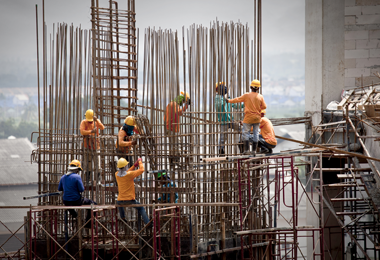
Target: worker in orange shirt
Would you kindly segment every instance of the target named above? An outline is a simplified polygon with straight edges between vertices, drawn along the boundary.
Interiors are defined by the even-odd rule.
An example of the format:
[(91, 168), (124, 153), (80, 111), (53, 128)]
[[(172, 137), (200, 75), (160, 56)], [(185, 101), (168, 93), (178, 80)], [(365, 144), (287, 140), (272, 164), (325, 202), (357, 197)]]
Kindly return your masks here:
[(124, 124), (120, 129), (118, 133), (118, 137), (115, 146), (116, 144), (116, 150), (118, 154), (119, 159), (121, 158), (125, 158), (129, 163), (130, 161), (129, 167), (131, 167), (132, 157), (131, 151), (132, 147), (136, 145), (138, 140), (134, 139), (134, 133), (138, 134), (138, 131), (136, 127), (136, 121), (134, 117), (132, 116), (127, 116), (124, 122)]
[[(136, 161), (132, 167), (128, 168), (129, 162), (124, 158), (119, 158), (117, 165), (118, 170), (115, 174), (116, 179), (118, 187), (118, 192), (117, 205), (129, 205), (140, 204), (135, 197), (135, 193), (134, 178), (140, 176), (144, 171), (144, 166), (141, 157)], [(149, 224), (149, 219), (145, 210), (144, 207), (140, 207), (136, 206), (138, 207), (134, 207), (142, 217), (145, 224)], [(124, 207), (119, 207), (119, 213), (121, 218), (125, 220), (125, 214)]]
[(104, 131), (104, 126), (98, 118), (94, 114), (93, 109), (88, 109), (85, 114), (85, 119), (81, 121), (80, 128), (80, 132), (84, 139), (83, 143), (84, 149), (84, 167), (86, 175), (86, 180), (88, 184), (92, 180), (91, 173), (94, 171), (98, 171), (98, 181), (100, 181), (99, 160), (97, 151), (100, 149), (100, 143), (98, 138), (99, 134), (99, 129)]
[(245, 94), (237, 98), (231, 100), (227, 99), (225, 100), (229, 103), (239, 103), (244, 102), (244, 110), (245, 114), (243, 122), (242, 138), (244, 150), (244, 154), (250, 154), (249, 147), (249, 140), (250, 130), (253, 126), (252, 150), (252, 154), (255, 156), (259, 138), (259, 128), (261, 117), (261, 111), (266, 109), (266, 104), (262, 95), (258, 93), (259, 89), (261, 86), (260, 81), (256, 80), (253, 80), (250, 85), (251, 92)]
[[(166, 127), (165, 129), (166, 135), (169, 139), (170, 151), (170, 164), (178, 162), (179, 158), (179, 150), (178, 146), (182, 143), (180, 138), (176, 135), (180, 130), (179, 124), (181, 115), (186, 111), (190, 102), (190, 95), (187, 93), (181, 92), (181, 94), (168, 104), (165, 112), (164, 119)], [(181, 108), (179, 107), (184, 106)]]
[[(260, 153), (269, 154), (273, 153), (272, 149), (276, 148), (277, 143), (273, 126), (271, 122), (268, 118), (265, 117), (266, 111), (267, 110), (264, 110), (260, 112), (262, 117), (261, 119), (259, 128), (260, 128), (259, 140), (258, 145), (261, 149), (260, 148)], [(250, 140), (252, 137), (251, 135)]]

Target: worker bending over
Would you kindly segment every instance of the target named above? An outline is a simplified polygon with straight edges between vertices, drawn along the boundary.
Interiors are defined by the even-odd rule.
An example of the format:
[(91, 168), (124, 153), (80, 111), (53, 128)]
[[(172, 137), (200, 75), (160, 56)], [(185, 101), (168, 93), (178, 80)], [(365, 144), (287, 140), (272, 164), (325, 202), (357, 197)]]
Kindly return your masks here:
[[(159, 172), (157, 176), (158, 182), (158, 187), (167, 188), (175, 188), (176, 186), (174, 182), (170, 180), (170, 178), (166, 172)], [(178, 193), (174, 193), (174, 201), (172, 202), (170, 197), (170, 193), (163, 193), (162, 196), (157, 199), (157, 201), (158, 202), (167, 203), (177, 203), (178, 201)], [(156, 201), (152, 201), (155, 202)]]
[(245, 94), (237, 98), (229, 100), (229, 99), (225, 100), (229, 103), (237, 103), (244, 102), (245, 109), (244, 110), (245, 114), (243, 122), (243, 130), (242, 137), (244, 149), (244, 154), (250, 154), (249, 149), (249, 140), (250, 130), (253, 126), (252, 150), (252, 154), (255, 156), (259, 138), (259, 128), (261, 117), (261, 111), (266, 109), (266, 104), (262, 95), (258, 93), (260, 87), (261, 85), (259, 80), (253, 80), (250, 85), (251, 92)]
[[(118, 187), (118, 194), (117, 205), (127, 205), (140, 204), (135, 198), (135, 193), (134, 178), (140, 176), (144, 172), (144, 168), (141, 157), (136, 161), (133, 166), (128, 169), (128, 161), (124, 158), (119, 158), (117, 165), (118, 170), (115, 174), (116, 179)], [(134, 207), (142, 217), (145, 224), (149, 223), (149, 219), (145, 210), (144, 207)], [(125, 219), (125, 214), (124, 207), (119, 207), (120, 218)]]
[(133, 138), (135, 133), (139, 133), (138, 132), (136, 128), (136, 122), (134, 117), (133, 116), (129, 116), (124, 120), (124, 124), (120, 129), (118, 133), (118, 137), (115, 146), (116, 144), (116, 148), (118, 155), (119, 159), (121, 158), (125, 158), (129, 163), (128, 167), (131, 167), (132, 159), (131, 148), (137, 144), (137, 140)]
[[(215, 108), (218, 118), (218, 122), (221, 122), (220, 127), (219, 150), (219, 155), (225, 154), (224, 146), (226, 137), (226, 132), (230, 129), (237, 130), (240, 134), (241, 130), (239, 124), (233, 122), (233, 116), (231, 113), (231, 106), (238, 109), (238, 106), (234, 104), (228, 104), (226, 101), (226, 97), (228, 94), (228, 89), (224, 82), (216, 83)], [(241, 154), (243, 151), (242, 147), (239, 147)], [(244, 108), (244, 104), (240, 107)]]
[[(78, 160), (73, 160), (69, 165), (68, 172), (61, 177), (58, 188), (58, 191), (63, 191), (63, 202), (65, 206), (77, 206), (86, 205), (97, 204), (97, 203), (87, 198), (81, 196), (81, 194), (84, 190), (84, 187), (82, 181), (78, 171), (82, 171), (81, 164)], [(68, 209), (73, 218), (77, 218), (77, 212), (73, 209)], [(91, 210), (87, 208), (86, 223), (91, 217)], [(85, 227), (91, 227), (90, 221)]]
[(273, 126), (271, 122), (268, 118), (264, 117), (266, 112), (264, 109), (261, 114), (262, 116), (260, 123), (260, 130), (259, 141), (258, 145), (261, 149), (260, 148), (260, 153), (270, 154), (273, 153), (272, 149), (276, 148), (277, 143)]
[(98, 171), (98, 181), (100, 181), (100, 161), (98, 157), (98, 151), (100, 148), (100, 143), (97, 138), (99, 135), (99, 129), (104, 131), (104, 126), (98, 118), (94, 114), (93, 109), (88, 109), (85, 114), (85, 119), (81, 121), (80, 128), (80, 132), (84, 139), (83, 146), (84, 144), (84, 167), (86, 171), (86, 180), (88, 184), (92, 179), (91, 173), (96, 170)]
[[(182, 115), (187, 109), (190, 102), (190, 96), (188, 93), (180, 92), (182, 93), (167, 105), (164, 117), (165, 124), (166, 126), (165, 130), (167, 135), (169, 139), (170, 153), (170, 164), (172, 164), (179, 161), (179, 150), (178, 146), (182, 143), (181, 138), (175, 135), (180, 132), (180, 127), (179, 122)], [(181, 108), (179, 107), (184, 106)]]

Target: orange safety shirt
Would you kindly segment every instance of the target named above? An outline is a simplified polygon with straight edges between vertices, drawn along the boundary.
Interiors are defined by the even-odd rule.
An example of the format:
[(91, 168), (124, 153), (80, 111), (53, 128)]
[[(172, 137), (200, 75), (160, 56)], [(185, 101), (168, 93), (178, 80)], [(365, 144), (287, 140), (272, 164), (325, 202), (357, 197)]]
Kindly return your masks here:
[[(99, 136), (99, 129), (104, 130), (104, 126), (98, 118), (97, 122), (95, 123), (97, 129), (95, 133), (91, 133), (94, 127), (94, 121), (91, 123), (85, 119), (81, 121), (80, 128), (80, 132), (84, 137), (84, 147), (87, 148), (95, 150), (100, 148), (100, 142), (95, 137)], [(95, 141), (96, 143), (96, 148), (95, 145)]]
[(172, 101), (167, 105), (165, 114), (164, 116), (164, 120), (166, 124), (166, 128), (171, 131), (175, 132), (179, 132), (179, 125), (180, 117), (186, 109), (186, 105), (181, 109), (179, 105), (174, 101)]
[(264, 117), (262, 117), (260, 123), (260, 133), (267, 143), (275, 146), (276, 144), (277, 146), (277, 141), (275, 137), (275, 133), (273, 127), (273, 126), (270, 120)]
[(237, 98), (229, 100), (229, 103), (239, 103), (244, 102), (244, 106), (245, 106), (244, 110), (245, 114), (244, 118), (243, 123), (251, 124), (260, 123), (261, 115), (261, 111), (267, 108), (264, 98), (261, 94), (254, 92), (249, 92)]
[(144, 167), (142, 161), (139, 161), (139, 169), (134, 171), (135, 167), (133, 166), (127, 170), (127, 174), (125, 176), (121, 177), (117, 175), (118, 171), (115, 174), (116, 179), (118, 187), (118, 201), (127, 200), (135, 200), (135, 193), (134, 178), (135, 178), (140, 175), (144, 172)]

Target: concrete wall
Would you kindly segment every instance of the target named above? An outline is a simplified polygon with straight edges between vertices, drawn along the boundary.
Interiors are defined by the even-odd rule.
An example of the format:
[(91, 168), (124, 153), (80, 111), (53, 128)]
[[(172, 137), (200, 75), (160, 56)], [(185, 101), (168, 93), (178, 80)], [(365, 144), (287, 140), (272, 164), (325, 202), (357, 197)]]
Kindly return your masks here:
[(367, 85), (379, 82), (379, 78), (373, 75), (376, 72), (380, 72), (380, 0), (345, 0), (345, 83), (345, 89), (349, 89), (362, 85), (361, 77), (363, 76), (363, 85)]
[(321, 117), (321, 109), (325, 108), (331, 101), (335, 100), (339, 101), (344, 85), (344, 41), (345, 43), (344, 33), (345, 27), (344, 12), (345, 0), (306, 0), (306, 4), (305, 15), (306, 15), (305, 64), (306, 69), (305, 74), (305, 114), (313, 116), (313, 125), (319, 124)]

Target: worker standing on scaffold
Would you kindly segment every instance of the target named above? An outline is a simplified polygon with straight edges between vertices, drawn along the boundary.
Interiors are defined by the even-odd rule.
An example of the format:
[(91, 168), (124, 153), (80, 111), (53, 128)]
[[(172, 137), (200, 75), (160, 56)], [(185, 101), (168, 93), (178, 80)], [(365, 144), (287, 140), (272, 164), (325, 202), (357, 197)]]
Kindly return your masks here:
[(88, 184), (92, 179), (91, 173), (95, 171), (96, 167), (98, 170), (98, 181), (100, 181), (100, 162), (98, 156), (98, 151), (100, 148), (100, 143), (97, 138), (99, 135), (99, 129), (104, 131), (104, 126), (98, 118), (94, 115), (94, 111), (92, 109), (88, 109), (85, 114), (85, 119), (81, 121), (80, 128), (80, 132), (84, 139), (83, 146), (84, 144), (84, 165), (86, 176), (86, 180)]
[(118, 154), (118, 158), (125, 158), (129, 163), (128, 168), (132, 167), (131, 163), (133, 159), (131, 153), (131, 148), (137, 144), (137, 140), (135, 139), (134, 138), (134, 133), (138, 134), (138, 131), (136, 127), (136, 122), (134, 117), (132, 116), (127, 116), (125, 120), (124, 121), (124, 125), (120, 128), (116, 142), (116, 149)]
[[(175, 135), (180, 131), (180, 126), (179, 124), (181, 115), (186, 111), (190, 102), (190, 96), (188, 93), (180, 92), (182, 93), (167, 105), (164, 117), (166, 128), (165, 127), (166, 136), (168, 136), (169, 140), (170, 157), (169, 162), (172, 165), (179, 162), (180, 157), (179, 156), (179, 146), (182, 142), (181, 138)], [(183, 108), (181, 109), (181, 105)]]
[(249, 140), (250, 130), (252, 126), (253, 128), (252, 153), (255, 157), (259, 138), (259, 128), (261, 117), (261, 111), (266, 109), (266, 104), (262, 95), (258, 93), (259, 89), (261, 86), (260, 81), (255, 79), (251, 82), (250, 86), (251, 92), (245, 94), (237, 98), (229, 100), (230, 99), (226, 99), (227, 103), (237, 103), (244, 102), (245, 108), (244, 110), (245, 114), (243, 122), (243, 130), (242, 137), (244, 148), (244, 154), (250, 154), (249, 149)]
[[(81, 177), (79, 174), (79, 171), (83, 171), (80, 161), (74, 159), (69, 165), (67, 173), (61, 177), (58, 188), (58, 191), (63, 191), (63, 202), (65, 206), (77, 206), (86, 205), (97, 204), (97, 203), (87, 198), (81, 196), (81, 194), (84, 190), (84, 188)], [(73, 209), (68, 209), (73, 218), (77, 218), (77, 212)], [(91, 217), (91, 210), (87, 209), (86, 219), (86, 223)], [(91, 222), (89, 222), (85, 225), (86, 229), (91, 227)]]
[[(233, 121), (233, 115), (229, 112), (231, 112), (231, 107), (238, 108), (238, 106), (234, 104), (228, 104), (226, 101), (226, 97), (228, 94), (228, 89), (224, 82), (216, 83), (216, 90), (215, 103), (215, 109), (217, 113), (218, 122), (220, 122), (220, 129), (219, 148), (218, 155), (225, 155), (225, 145), (224, 147), (226, 137), (226, 133), (229, 128), (237, 131), (241, 134), (241, 128), (239, 124)], [(243, 146), (239, 145), (240, 154), (243, 152)], [(242, 104), (242, 108), (245, 106)], [(241, 137), (240, 140), (241, 142)]]
[[(135, 193), (134, 178), (140, 176), (144, 171), (144, 166), (141, 157), (136, 161), (132, 167), (128, 168), (129, 162), (124, 158), (119, 158), (117, 165), (118, 170), (115, 174), (116, 179), (118, 187), (118, 192), (117, 205), (128, 205), (141, 204), (135, 198)], [(145, 224), (149, 224), (149, 219), (145, 210), (144, 207), (140, 207), (136, 206), (138, 207), (134, 207), (142, 217)], [(121, 219), (125, 220), (125, 214), (124, 207), (119, 207), (119, 213)]]

